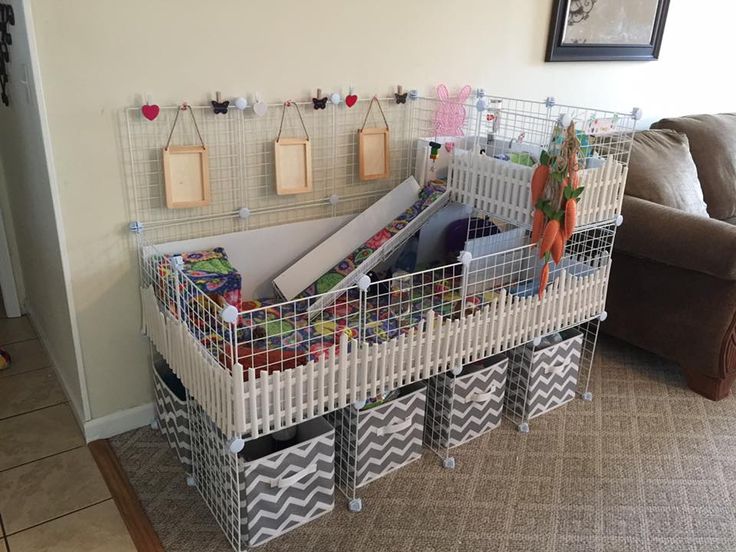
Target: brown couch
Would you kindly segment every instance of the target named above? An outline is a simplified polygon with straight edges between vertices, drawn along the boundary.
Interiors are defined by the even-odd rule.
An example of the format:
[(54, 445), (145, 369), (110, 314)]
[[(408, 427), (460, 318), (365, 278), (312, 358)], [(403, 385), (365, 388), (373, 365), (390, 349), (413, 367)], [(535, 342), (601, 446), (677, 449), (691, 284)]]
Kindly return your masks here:
[(691, 389), (713, 400), (719, 400), (729, 395), (736, 371), (736, 114), (693, 116), (662, 120), (652, 126), (652, 130), (637, 133), (632, 151), (623, 208), (624, 222), (617, 234), (608, 300), (609, 319), (604, 326), (607, 332), (679, 363)]

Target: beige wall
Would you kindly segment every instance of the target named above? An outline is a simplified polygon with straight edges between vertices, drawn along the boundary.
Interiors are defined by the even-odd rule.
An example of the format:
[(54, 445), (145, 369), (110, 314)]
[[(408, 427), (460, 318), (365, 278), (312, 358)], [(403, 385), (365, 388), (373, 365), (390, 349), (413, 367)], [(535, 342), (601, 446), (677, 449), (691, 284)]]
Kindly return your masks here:
[[(14, 41), (10, 49), (11, 61), (8, 65), (11, 103), (10, 107), (0, 106), (0, 188), (0, 202), (3, 206), (6, 225), (12, 226), (9, 236), (13, 244), (11, 254), (17, 263), (16, 274), (23, 285), (22, 300), (45, 344), (79, 418), (84, 420), (83, 389), (80, 379), (74, 341), (73, 321), (65, 281), (65, 267), (57, 224), (59, 220), (55, 205), (55, 191), (52, 185), (44, 149), (42, 126), (43, 114), (35, 93), (33, 68), (22, 0), (11, 0), (16, 18), (16, 25), (10, 29)], [(22, 85), (23, 81), (28, 81), (28, 88)]]
[(461, 3), (412, 0), (343, 1), (318, 4), (294, 0), (271, 2), (175, 0), (32, 0), (70, 254), (74, 290), (93, 418), (151, 400), (145, 341), (138, 333), (139, 319), (135, 269), (124, 230), (127, 221), (116, 118), (120, 108), (135, 104), (137, 94), (150, 92), (160, 104), (203, 101), (217, 89), (231, 96), (258, 91), (268, 100), (303, 97), (319, 86), (325, 91), (354, 85), (359, 94), (388, 93), (398, 83), (427, 92), (438, 82), (479, 85), (496, 94), (542, 99), (551, 94), (561, 102), (624, 110), (641, 106), (647, 122), (665, 115), (734, 109), (733, 94), (722, 75), (731, 63), (732, 20), (736, 17), (736, 3), (713, 0), (672, 0), (660, 61), (651, 63), (544, 64), (543, 59), (552, 0), (467, 0)]

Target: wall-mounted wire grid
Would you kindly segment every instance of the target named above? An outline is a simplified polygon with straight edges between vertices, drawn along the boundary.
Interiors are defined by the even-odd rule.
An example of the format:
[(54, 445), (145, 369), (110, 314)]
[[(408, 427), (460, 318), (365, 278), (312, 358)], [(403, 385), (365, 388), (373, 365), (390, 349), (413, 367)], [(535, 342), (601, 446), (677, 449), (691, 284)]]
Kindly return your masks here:
[[(251, 110), (230, 109), (226, 115), (215, 114), (210, 106), (191, 106), (209, 153), (212, 200), (209, 206), (192, 209), (166, 209), (161, 151), (167, 141), (178, 107), (162, 107), (155, 121), (145, 119), (138, 108), (127, 108), (121, 114), (121, 129), (130, 218), (143, 224), (151, 240), (158, 242), (186, 239), (325, 217), (358, 213), (414, 172), (417, 159), (417, 138), (437, 139), (436, 115), (441, 101), (421, 97), (399, 105), (391, 98), (380, 98), (390, 129), (391, 177), (377, 181), (359, 181), (357, 129), (362, 126), (370, 100), (359, 100), (352, 108), (328, 103), (325, 110), (314, 110), (311, 103), (299, 102), (312, 145), (313, 171), (313, 191), (288, 197), (275, 194), (273, 159), (273, 143), (277, 135), (282, 112), (282, 104), (270, 104), (267, 113), (260, 118)], [(548, 103), (486, 96), (486, 109), (480, 110), (472, 103), (462, 106), (466, 114), (459, 127), (461, 137), (444, 137), (443, 142), (457, 143), (475, 152), (485, 150), (487, 155), (514, 152), (535, 152), (548, 147), (554, 126), (563, 114), (570, 115), (580, 128), (591, 130), (594, 121), (607, 121), (586, 150), (591, 156), (603, 153), (619, 163), (627, 164), (635, 122), (633, 115)], [(175, 129), (171, 144), (178, 145), (199, 143), (192, 120), (184, 117)], [(287, 113), (282, 136), (302, 136), (303, 130), (294, 113)], [(368, 125), (383, 126), (377, 109), (369, 115)], [(248, 209), (248, 218), (239, 217), (242, 208)]]

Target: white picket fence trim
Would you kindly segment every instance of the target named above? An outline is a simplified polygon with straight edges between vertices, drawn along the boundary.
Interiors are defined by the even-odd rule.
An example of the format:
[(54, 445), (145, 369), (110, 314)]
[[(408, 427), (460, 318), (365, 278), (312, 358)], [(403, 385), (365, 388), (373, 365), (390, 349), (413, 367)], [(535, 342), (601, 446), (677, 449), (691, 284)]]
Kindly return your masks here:
[[(469, 205), (474, 208), (522, 227), (531, 228), (533, 210), (530, 201), (530, 183), (533, 172), (532, 168), (480, 154), (464, 151), (456, 151), (451, 157), (448, 169), (448, 188), (451, 200)], [(609, 156), (600, 167), (580, 170), (580, 185), (586, 187), (578, 206), (577, 225), (582, 226), (614, 220), (620, 213), (628, 167)]]
[(246, 369), (247, 381), (243, 381), (243, 368), (238, 363), (230, 370), (222, 366), (197, 340), (182, 322), (160, 309), (151, 287), (141, 289), (143, 308), (143, 329), (192, 395), (226, 435), (254, 438), (327, 413), (386, 391), (434, 376), (465, 363), (491, 356), (523, 344), (533, 339), (594, 318), (604, 310), (610, 262), (582, 276), (573, 276), (562, 269), (541, 300), (536, 296), (519, 297), (500, 290), (497, 298), (472, 314), (455, 319), (445, 319), (430, 310), (419, 325), (392, 339), (379, 343), (360, 342), (342, 333), (340, 343), (330, 347), (324, 355), (294, 369), (257, 376), (254, 368)]

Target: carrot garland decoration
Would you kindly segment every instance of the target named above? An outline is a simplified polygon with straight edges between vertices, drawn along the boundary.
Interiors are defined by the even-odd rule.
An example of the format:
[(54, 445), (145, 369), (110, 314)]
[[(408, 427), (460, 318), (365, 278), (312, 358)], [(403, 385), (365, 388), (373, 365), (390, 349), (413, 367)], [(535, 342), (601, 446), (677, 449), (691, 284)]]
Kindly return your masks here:
[(549, 278), (550, 260), (559, 265), (563, 257), (565, 244), (571, 237), (575, 229), (577, 214), (577, 204), (584, 189), (579, 184), (579, 160), (580, 144), (573, 122), (566, 129), (564, 139), (557, 155), (551, 156), (544, 150), (540, 156), (539, 164), (532, 175), (531, 184), (531, 201), (534, 208), (531, 241), (539, 245), (539, 257), (545, 260), (540, 276), (539, 297), (542, 298)]
[(549, 276), (549, 262), (545, 262), (541, 272), (540, 279), (540, 283), (539, 290), (538, 294), (540, 299), (542, 299), (546, 288)]

